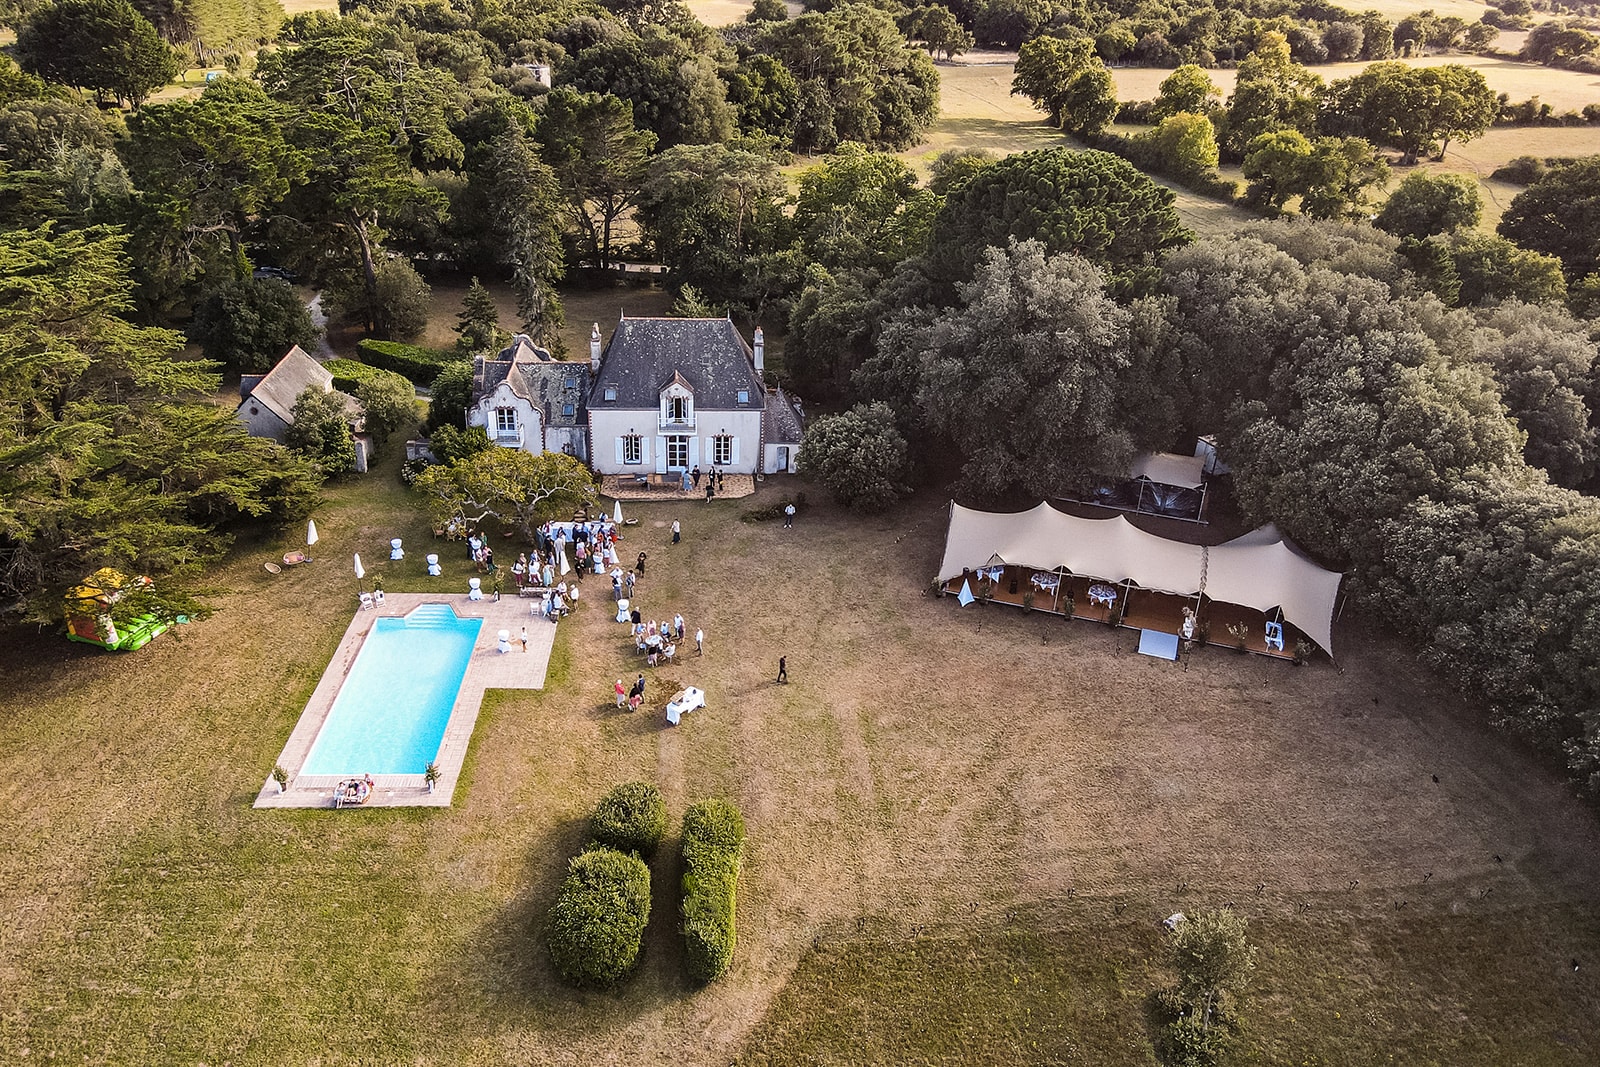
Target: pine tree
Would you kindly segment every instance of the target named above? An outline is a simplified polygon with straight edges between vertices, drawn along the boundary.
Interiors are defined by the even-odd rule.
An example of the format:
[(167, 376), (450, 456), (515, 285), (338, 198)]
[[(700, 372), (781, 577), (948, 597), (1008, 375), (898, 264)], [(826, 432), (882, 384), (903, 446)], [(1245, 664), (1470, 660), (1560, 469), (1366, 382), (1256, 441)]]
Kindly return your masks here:
[(455, 331), (458, 335), (457, 351), (466, 356), (492, 353), (500, 349), (509, 339), (508, 333), (499, 326), (498, 310), (491, 295), (475, 276), (464, 297), (462, 311), (458, 313)]

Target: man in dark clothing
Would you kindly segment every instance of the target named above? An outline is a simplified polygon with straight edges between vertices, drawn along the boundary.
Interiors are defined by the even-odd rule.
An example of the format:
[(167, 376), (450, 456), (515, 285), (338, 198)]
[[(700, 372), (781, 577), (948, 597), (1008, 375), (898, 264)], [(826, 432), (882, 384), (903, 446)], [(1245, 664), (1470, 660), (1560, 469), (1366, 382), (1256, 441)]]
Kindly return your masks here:
[(631, 698), (636, 696), (642, 698), (645, 690), (645, 676), (641, 673), (631, 689), (629, 695)]
[(787, 684), (786, 657), (780, 656), (778, 667), (778, 671), (777, 682)]
[(697, 464), (691, 471), (691, 477), (692, 483), (695, 489), (698, 489), (701, 477), (701, 471)]

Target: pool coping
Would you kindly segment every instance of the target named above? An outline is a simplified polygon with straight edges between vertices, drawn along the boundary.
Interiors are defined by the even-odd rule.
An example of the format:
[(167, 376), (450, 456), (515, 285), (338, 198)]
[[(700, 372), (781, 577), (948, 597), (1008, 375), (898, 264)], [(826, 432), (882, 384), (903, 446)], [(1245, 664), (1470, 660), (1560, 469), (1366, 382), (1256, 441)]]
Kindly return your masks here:
[[(486, 689), (543, 689), (557, 626), (530, 615), (530, 602), (516, 597), (472, 601), (464, 594), (387, 593), (382, 609), (357, 609), (276, 762), (290, 772), (287, 788), (281, 791), (269, 774), (253, 804), (255, 808), (332, 808), (334, 788), (345, 776), (299, 774), (358, 653), (380, 618), (402, 617), (421, 605), (449, 606), (461, 618), (483, 619), (445, 729), (436, 763), (441, 775), (431, 793), (422, 774), (373, 774), (374, 788), (364, 807), (450, 807)], [(512, 652), (499, 652), (499, 631), (510, 631)], [(528, 630), (528, 650), (523, 653), (518, 637), (523, 626)]]

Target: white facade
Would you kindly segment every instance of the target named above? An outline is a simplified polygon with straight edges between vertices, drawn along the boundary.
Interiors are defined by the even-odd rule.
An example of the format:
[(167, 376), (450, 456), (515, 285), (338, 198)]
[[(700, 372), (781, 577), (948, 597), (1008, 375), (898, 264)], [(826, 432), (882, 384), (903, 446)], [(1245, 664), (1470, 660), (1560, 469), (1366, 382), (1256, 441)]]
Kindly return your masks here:
[(794, 444), (769, 444), (765, 448), (765, 455), (762, 470), (764, 474), (776, 474), (780, 473), (795, 474), (799, 473), (798, 458), (799, 446)]
[(727, 473), (755, 473), (760, 455), (762, 410), (712, 411), (694, 410), (684, 421), (662, 417), (662, 410), (607, 409), (590, 406), (590, 433), (594, 448), (591, 466), (600, 474), (672, 473), (699, 467), (704, 471), (715, 467)]
[(542, 415), (529, 400), (516, 395), (507, 381), (503, 381), (467, 410), (467, 426), (483, 427), (494, 444), (534, 453), (545, 451), (545, 431)]

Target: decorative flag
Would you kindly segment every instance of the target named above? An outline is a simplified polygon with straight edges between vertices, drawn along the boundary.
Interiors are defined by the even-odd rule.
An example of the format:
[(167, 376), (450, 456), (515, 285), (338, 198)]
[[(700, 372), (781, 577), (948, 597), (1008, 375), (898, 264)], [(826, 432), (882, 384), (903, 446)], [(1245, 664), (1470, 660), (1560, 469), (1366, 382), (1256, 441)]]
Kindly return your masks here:
[(308, 524), (306, 536), (306, 543), (308, 547), (315, 545), (319, 539), (314, 520), (308, 520)]
[(963, 585), (958, 596), (958, 601), (963, 607), (971, 605), (977, 599), (971, 591), (969, 583), (964, 580)]
[(623, 524), (623, 516), (620, 499), (615, 501), (613, 515), (613, 520), (615, 524), (619, 526)]
[(359, 554), (354, 554), (354, 570), (355, 574), (358, 579), (364, 579), (365, 573)]

